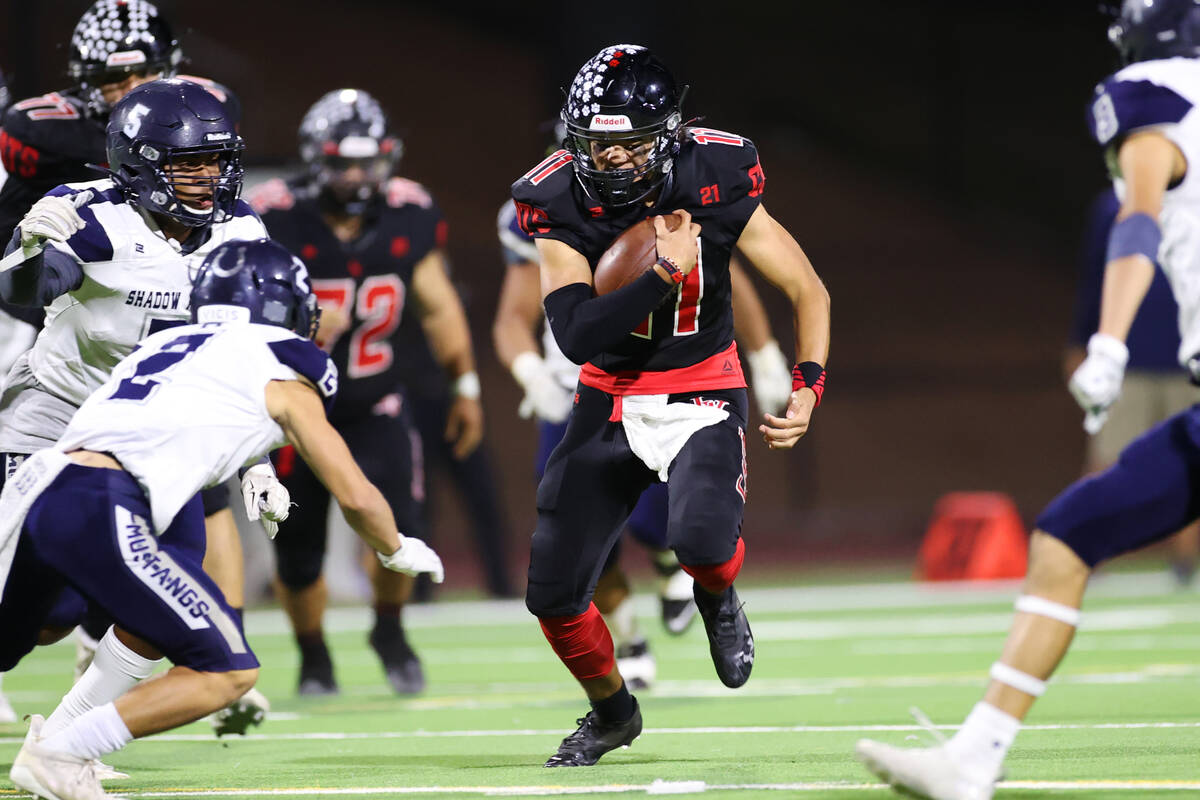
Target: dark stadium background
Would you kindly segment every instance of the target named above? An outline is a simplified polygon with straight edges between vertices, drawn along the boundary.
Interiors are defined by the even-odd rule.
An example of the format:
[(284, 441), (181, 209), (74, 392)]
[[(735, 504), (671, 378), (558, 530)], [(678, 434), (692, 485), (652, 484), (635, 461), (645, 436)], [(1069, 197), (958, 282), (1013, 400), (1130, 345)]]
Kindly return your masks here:
[[(1116, 65), (1094, 3), (713, 2), (669, 3), (315, 2), (161, 2), (197, 73), (226, 83), (242, 97), (249, 164), (282, 167), (294, 160), (296, 123), (308, 105), (327, 89), (363, 87), (380, 97), (407, 145), (401, 172), (430, 186), (448, 217), (454, 274), (466, 297), (484, 384), (489, 434), (522, 559), (525, 532), (532, 528), (532, 426), (517, 419), (518, 390), (492, 354), (490, 327), (502, 270), (492, 221), (512, 182), (538, 159), (547, 141), (543, 127), (578, 66), (604, 44), (630, 41), (652, 46), (690, 88), (684, 112), (757, 141), (768, 180), (766, 205), (802, 243), (832, 293), (834, 328), (826, 400), (807, 439), (791, 454), (772, 454), (755, 438), (750, 455), (749, 566), (789, 557), (796, 566), (839, 558), (873, 559), (912, 555), (936, 497), (952, 489), (992, 489), (1012, 493), (1027, 520), (1080, 469), (1084, 434), (1058, 365), (1068, 325), (1083, 209), (1104, 180), (1099, 152), (1087, 136), (1083, 111), (1095, 83)], [(69, 34), (86, 1), (5, 0), (0, 58), (17, 98), (62, 88)], [(790, 352), (790, 323), (781, 297), (763, 287), (776, 335)], [(438, 543), (452, 557), (468, 540), (449, 524)], [(459, 512), (443, 497), (438, 512), (450, 524)]]

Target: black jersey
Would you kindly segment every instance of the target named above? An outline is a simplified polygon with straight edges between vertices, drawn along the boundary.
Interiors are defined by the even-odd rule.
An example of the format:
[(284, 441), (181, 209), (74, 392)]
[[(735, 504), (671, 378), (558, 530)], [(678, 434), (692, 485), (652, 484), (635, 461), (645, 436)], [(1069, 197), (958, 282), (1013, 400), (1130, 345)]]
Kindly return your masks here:
[[(87, 165), (106, 165), (106, 119), (90, 114), (83, 99), (68, 89), (18, 102), (9, 107), (0, 124), (0, 155), (9, 177), (0, 190), (0, 242), (7, 243), (14, 229), (33, 204), (57, 185), (98, 179), (103, 175)], [(204, 86), (222, 102), (235, 123), (240, 119), (240, 105), (235, 95), (225, 87), (210, 80), (193, 76), (179, 76)]]
[(586, 257), (594, 270), (601, 255), (624, 230), (644, 218), (685, 208), (702, 228), (698, 264), (670, 301), (659, 308), (617, 347), (590, 360), (593, 365), (606, 372), (663, 371), (694, 365), (729, 348), (734, 338), (729, 259), (742, 230), (761, 201), (765, 181), (755, 146), (742, 136), (712, 129), (688, 127), (672, 170), (654, 206), (638, 205), (614, 211), (606, 210), (586, 194), (575, 177), (570, 154), (562, 150), (550, 156), (512, 185), (520, 227), (530, 236), (560, 240)]
[(382, 196), (368, 209), (362, 235), (353, 242), (341, 243), (323, 219), (313, 189), (306, 184), (289, 185), (278, 178), (255, 189), (250, 199), (274, 240), (289, 248), (307, 264), (319, 303), (324, 309), (338, 308), (350, 318), (350, 327), (333, 343), (332, 356), (340, 375), (339, 397), (330, 419), (336, 424), (366, 416), (381, 399), (399, 390), (402, 384), (401, 339), (398, 334), (415, 265), (429, 253), (445, 244), (446, 226), (439, 209), (425, 189), (413, 181), (394, 177), (389, 181)]

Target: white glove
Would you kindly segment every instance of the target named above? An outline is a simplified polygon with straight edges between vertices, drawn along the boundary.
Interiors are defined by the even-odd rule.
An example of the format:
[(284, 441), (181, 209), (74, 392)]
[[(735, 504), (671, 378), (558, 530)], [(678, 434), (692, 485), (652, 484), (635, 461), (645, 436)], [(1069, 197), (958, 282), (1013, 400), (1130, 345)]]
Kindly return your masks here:
[(418, 538), (401, 536), (401, 545), (394, 553), (387, 555), (377, 552), (377, 556), (382, 565), (387, 569), (409, 575), (416, 575), (420, 573), (429, 573), (434, 583), (442, 583), (444, 579), (444, 570), (442, 562), (437, 553), (424, 542)]
[(287, 519), (291, 502), (289, 492), (278, 479), (273, 470), (268, 464), (260, 463), (247, 469), (241, 480), (242, 493), (248, 520), (260, 520), (268, 536), (273, 539), (278, 531), (278, 523)]
[(528, 418), (533, 415), (548, 422), (559, 423), (566, 419), (570, 412), (573, 404), (573, 394), (559, 383), (553, 372), (541, 357), (533, 351), (525, 351), (514, 359), (511, 371), (515, 379), (525, 390), (526, 394), (519, 407), (520, 418)]
[(70, 197), (54, 196), (46, 196), (36, 201), (18, 224), (22, 248), (38, 247), (46, 240), (61, 242), (65, 241), (87, 225), (76, 210), (91, 198), (91, 191), (84, 191)]
[(1090, 337), (1087, 347), (1087, 356), (1073, 374), (1069, 382), (1069, 390), (1086, 414), (1083, 426), (1088, 433), (1094, 435), (1100, 430), (1107, 418), (1109, 408), (1119, 397), (1125, 368), (1129, 356), (1126, 344), (1107, 334), (1096, 333)]
[(746, 354), (751, 374), (751, 387), (760, 411), (779, 416), (786, 412), (792, 393), (792, 377), (790, 367), (776, 340), (770, 340), (760, 349)]

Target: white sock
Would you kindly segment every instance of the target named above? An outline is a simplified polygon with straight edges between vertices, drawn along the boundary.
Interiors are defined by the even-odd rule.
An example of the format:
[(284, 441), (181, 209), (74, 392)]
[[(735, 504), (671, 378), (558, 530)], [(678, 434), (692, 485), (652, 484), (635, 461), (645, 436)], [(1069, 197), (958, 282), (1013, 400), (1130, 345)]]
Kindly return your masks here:
[(67, 728), (73, 721), (92, 709), (115, 700), (139, 682), (152, 674), (161, 660), (150, 660), (142, 657), (120, 642), (111, 626), (98, 644), (92, 663), (46, 721), (43, 730), (43, 738), (48, 738)]
[(635, 616), (631, 597), (627, 597), (609, 614), (603, 615), (606, 623), (614, 639), (614, 645), (618, 647), (636, 642), (641, 640)]
[(946, 749), (962, 761), (971, 771), (993, 776), (998, 775), (1003, 761), (1020, 728), (1020, 720), (982, 701), (976, 704), (959, 730), (946, 745)]
[(43, 738), (39, 743), (47, 749), (71, 754), (84, 759), (95, 759), (121, 748), (134, 738), (116, 710), (113, 703), (109, 702), (88, 711), (55, 735)]

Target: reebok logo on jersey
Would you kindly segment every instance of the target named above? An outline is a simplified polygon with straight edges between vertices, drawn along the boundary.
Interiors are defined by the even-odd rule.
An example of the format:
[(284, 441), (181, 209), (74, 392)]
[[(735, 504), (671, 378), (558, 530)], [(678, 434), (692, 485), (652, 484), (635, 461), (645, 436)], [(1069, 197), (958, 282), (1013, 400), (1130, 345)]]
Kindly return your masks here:
[(125, 301), (125, 305), (137, 308), (180, 310), (180, 301), (183, 296), (181, 291), (164, 291), (130, 290)]

